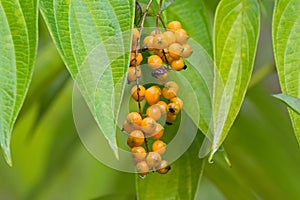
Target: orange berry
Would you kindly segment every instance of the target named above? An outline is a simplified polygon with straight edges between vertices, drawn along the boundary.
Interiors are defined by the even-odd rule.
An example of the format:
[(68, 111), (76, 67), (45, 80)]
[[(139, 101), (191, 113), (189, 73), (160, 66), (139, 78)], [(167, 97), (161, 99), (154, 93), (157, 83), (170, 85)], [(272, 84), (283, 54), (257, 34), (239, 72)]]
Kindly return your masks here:
[(155, 104), (150, 106), (149, 106), (146, 111), (146, 116), (149, 117), (153, 118), (156, 122), (157, 121), (159, 120), (161, 116), (161, 113), (160, 106)]
[(165, 98), (169, 100), (170, 99), (176, 97), (178, 90), (178, 86), (174, 81), (170, 81), (165, 84), (163, 89), (162, 90), (162, 94), (164, 97)]
[[(136, 49), (137, 41), (140, 36), (140, 33), (138, 29), (136, 28), (134, 28), (132, 32), (132, 50), (135, 51)], [(138, 48), (139, 50), (139, 47)]]
[(156, 34), (154, 37), (153, 44), (154, 44), (154, 48), (157, 49), (163, 49), (168, 47), (168, 43), (165, 38), (165, 35), (161, 33), (160, 34)]
[(158, 122), (154, 131), (152, 135), (151, 133), (151, 137), (154, 139), (159, 139), (163, 136), (164, 132), (164, 127), (160, 124)]
[(169, 112), (167, 112), (166, 122), (169, 126), (170, 125), (176, 120), (176, 115)]
[[(137, 101), (139, 101), (137, 100), (141, 101), (145, 98), (145, 94), (146, 90), (145, 90), (144, 86), (140, 85), (139, 86), (138, 88), (136, 85), (131, 89), (131, 94), (133, 99)], [(139, 88), (139, 97), (138, 94), (138, 90)]]
[(139, 162), (144, 160), (146, 156), (146, 151), (143, 147), (139, 146), (135, 147), (134, 146), (131, 150), (131, 151), (133, 154), (134, 163), (135, 162)]
[(158, 29), (159, 30), (156, 29), (154, 30), (149, 34), (152, 36), (156, 36), (156, 35), (161, 33), (162, 32)]
[(156, 105), (158, 105), (160, 107), (162, 115), (166, 114), (167, 110), (167, 103), (163, 101), (159, 101), (159, 103), (158, 101)]
[(153, 50), (154, 46), (154, 36), (150, 36), (152, 35), (145, 37), (143, 42), (145, 47), (147, 47), (148, 50)]
[(148, 57), (148, 66), (154, 70), (155, 70), (161, 67), (163, 62), (162, 63), (162, 59), (158, 56), (156, 55), (152, 55)]
[[(127, 79), (129, 83), (135, 81), (136, 81), (137, 76), (139, 79), (141, 76), (141, 71), (139, 66), (138, 65), (136, 69), (134, 66), (130, 66), (132, 67), (129, 67), (127, 74)], [(136, 71), (137, 69), (137, 73), (136, 75)]]
[(175, 115), (176, 115), (180, 112), (180, 108), (179, 105), (178, 105), (174, 103), (169, 103), (167, 108), (168, 110), (167, 111)]
[(152, 145), (152, 151), (157, 152), (161, 155), (165, 153), (166, 149), (166, 145), (163, 141), (159, 140), (156, 140)]
[(177, 59), (179, 60), (173, 60), (171, 64), (171, 68), (176, 71), (179, 71), (183, 69), (186, 69), (186, 66), (184, 60), (181, 58)]
[(183, 49), (182, 45), (178, 43), (174, 43), (170, 45), (169, 48), (169, 52), (170, 56), (174, 58), (176, 60), (178, 60), (181, 56)]
[(142, 161), (136, 164), (137, 173), (138, 171), (139, 175), (144, 176), (148, 174), (149, 172), (149, 167), (147, 163), (145, 162), (147, 161)]
[(155, 152), (151, 152), (147, 155), (146, 160), (147, 164), (151, 170), (151, 168), (155, 168), (159, 166), (161, 162), (161, 157), (159, 153)]
[(135, 125), (140, 126), (142, 121), (142, 118), (140, 114), (136, 112), (132, 112), (128, 114), (126, 118), (127, 122), (130, 124), (131, 124)]
[(152, 105), (157, 103), (160, 100), (161, 90), (158, 86), (152, 86), (146, 90), (145, 94), (145, 98), (148, 104)]
[(156, 171), (161, 174), (166, 174), (171, 168), (167, 161), (166, 160), (162, 160), (159, 166), (158, 166)]
[(181, 29), (182, 27), (181, 23), (178, 21), (173, 21), (169, 23), (168, 22), (167, 29), (169, 30), (176, 31)]
[(176, 42), (176, 38), (174, 33), (171, 31), (167, 31), (163, 33), (165, 37), (165, 39), (168, 44), (168, 46)]
[(183, 48), (182, 51), (182, 56), (183, 58), (187, 58), (191, 56), (193, 52), (193, 51), (190, 45), (188, 44), (183, 44), (182, 47)]
[(141, 127), (144, 132), (149, 135), (153, 134), (153, 133), (155, 130), (157, 125), (156, 121), (152, 118), (151, 117), (147, 117), (143, 119), (141, 123)]
[(142, 131), (138, 130), (135, 130), (131, 132), (128, 138), (127, 142), (128, 146), (130, 146), (132, 148), (137, 146), (141, 146), (144, 142), (144, 135)]
[(169, 102), (177, 104), (180, 108), (181, 111), (183, 107), (183, 102), (179, 97), (175, 97), (169, 100), (171, 101)]
[(123, 124), (122, 130), (128, 133), (130, 133), (135, 130), (137, 130), (138, 127), (134, 126), (136, 125), (130, 124), (128, 123), (126, 119), (125, 122)]
[(180, 29), (176, 31), (175, 34), (176, 42), (180, 43), (181, 44), (185, 44), (187, 42), (188, 38), (187, 32), (183, 29)]
[(133, 53), (132, 51), (130, 59), (130, 64), (131, 66), (135, 66), (135, 62), (137, 65), (140, 65), (141, 61), (142, 63), (143, 58), (141, 53), (138, 53), (137, 57), (134, 56), (136, 55), (134, 51)]

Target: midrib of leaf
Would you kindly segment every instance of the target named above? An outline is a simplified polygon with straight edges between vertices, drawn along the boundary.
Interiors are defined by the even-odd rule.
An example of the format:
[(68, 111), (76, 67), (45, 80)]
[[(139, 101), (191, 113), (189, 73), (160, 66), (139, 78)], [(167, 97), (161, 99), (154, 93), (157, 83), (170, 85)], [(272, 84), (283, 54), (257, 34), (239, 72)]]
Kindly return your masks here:
[[(7, 100), (6, 104), (0, 104), (4, 107), (5, 106), (7, 110), (1, 111), (1, 115), (5, 115), (1, 118), (1, 144), (8, 164), (12, 164), (10, 153), (10, 141), (12, 129), (22, 105), (27, 92), (32, 75), (32, 70), (34, 63), (36, 53), (37, 43), (37, 1), (24, 1), (21, 2), (17, 1), (1, 1), (1, 13), (3, 13), (3, 25), (1, 29), (7, 33), (3, 35), (4, 41), (4, 45), (0, 45), (2, 49), (5, 45), (6, 47), (7, 54), (11, 54), (10, 58), (11, 60), (3, 63), (2, 65), (5, 66), (5, 70), (0, 70), (2, 72), (8, 69), (7, 73), (3, 73), (5, 77), (9, 76), (9, 72), (12, 73), (11, 79), (3, 85), (12, 85), (9, 87), (1, 87), (6, 94), (10, 94), (11, 98)], [(3, 121), (7, 121), (6, 125), (3, 124)], [(6, 55), (2, 51), (1, 56)]]

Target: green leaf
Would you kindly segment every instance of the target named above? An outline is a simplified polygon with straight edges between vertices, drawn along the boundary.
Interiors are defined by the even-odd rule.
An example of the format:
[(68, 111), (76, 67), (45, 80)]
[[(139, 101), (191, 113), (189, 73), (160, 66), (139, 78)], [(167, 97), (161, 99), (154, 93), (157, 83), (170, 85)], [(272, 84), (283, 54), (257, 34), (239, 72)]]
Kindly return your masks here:
[(209, 19), (208, 13), (203, 1), (193, 0), (188, 1), (176, 1), (171, 4), (164, 13), (168, 21), (176, 20), (181, 22), (183, 27), (187, 32), (190, 37), (195, 41), (201, 45), (208, 55), (213, 56), (213, 52), (212, 31), (212, 25)]
[(260, 17), (258, 4), (256, 0), (222, 0), (218, 6), (216, 13), (214, 31), (214, 58), (216, 67), (215, 68), (214, 79), (213, 108), (212, 125), (211, 129), (213, 137), (210, 156), (209, 160), (211, 160), (214, 154), (221, 145), (225, 139), (239, 111), (245, 95), (251, 75), (255, 56), (259, 32)]
[[(300, 5), (298, 0), (277, 0), (276, 3), (273, 18), (273, 30), (272, 34), (273, 40), (273, 46), (276, 64), (277, 69), (281, 88), (283, 93), (300, 99), (300, 47)], [(294, 129), (297, 140), (300, 145), (300, 115), (291, 109), (289, 109), (289, 112)]]
[(294, 111), (298, 113), (299, 115), (300, 113), (300, 99), (298, 98), (296, 98), (292, 96), (284, 94), (275, 94), (277, 95), (272, 95), (277, 98), (283, 102)]
[(128, 68), (131, 42), (131, 30), (133, 25), (135, 1), (122, 1), (114, 0), (94, 1), (90, 0), (86, 1), (46, 0), (41, 0), (41, 10), (51, 34), (62, 57), (66, 65), (76, 84), (83, 95), (101, 131), (105, 136), (116, 156), (118, 156), (116, 138), (116, 120), (122, 96), (122, 90), (124, 83), (124, 76)]
[(34, 62), (36, 54), (37, 44), (37, 1), (27, 0), (17, 1), (19, 0), (2, 0), (0, 4), (0, 61), (0, 140), (1, 146), (4, 152), (4, 155), (8, 164), (12, 164), (10, 152), (10, 145), (11, 133), (18, 114), (21, 108), (31, 80)]

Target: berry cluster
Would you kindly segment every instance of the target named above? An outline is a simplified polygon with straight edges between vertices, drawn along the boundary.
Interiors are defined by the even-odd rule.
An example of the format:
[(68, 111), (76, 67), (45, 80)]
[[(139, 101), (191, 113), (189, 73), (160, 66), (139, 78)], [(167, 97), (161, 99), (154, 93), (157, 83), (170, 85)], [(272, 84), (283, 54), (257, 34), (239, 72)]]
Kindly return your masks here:
[[(148, 66), (153, 70), (152, 76), (155, 77), (158, 83), (148, 87), (139, 84), (139, 79), (142, 75), (140, 65), (143, 60), (143, 56), (139, 47), (140, 32), (136, 29), (133, 30), (132, 50), (130, 60), (130, 65), (127, 76), (128, 83), (136, 82), (131, 91), (131, 95), (134, 100), (138, 102), (139, 108), (139, 112), (132, 112), (128, 114), (123, 125), (123, 130), (129, 134), (127, 143), (130, 148), (133, 155), (133, 161), (139, 174), (143, 176), (147, 174), (151, 171), (155, 171), (161, 174), (167, 173), (170, 169), (169, 163), (161, 158), (166, 151), (166, 144), (161, 139), (164, 134), (164, 128), (162, 124), (166, 124), (171, 125), (176, 119), (176, 117), (183, 107), (183, 101), (177, 95), (179, 87), (176, 82), (169, 80), (170, 70), (179, 71), (187, 68), (183, 59), (188, 57), (193, 53), (190, 45), (186, 44), (188, 37), (186, 32), (178, 21), (173, 21), (168, 24), (166, 31), (162, 32), (158, 28), (149, 35), (144, 38), (144, 45), (142, 49), (143, 52), (147, 51), (148, 56), (147, 61)], [(145, 108), (146, 111), (143, 115), (141, 104), (144, 100), (146, 101)], [(151, 149), (148, 145), (150, 141)]]

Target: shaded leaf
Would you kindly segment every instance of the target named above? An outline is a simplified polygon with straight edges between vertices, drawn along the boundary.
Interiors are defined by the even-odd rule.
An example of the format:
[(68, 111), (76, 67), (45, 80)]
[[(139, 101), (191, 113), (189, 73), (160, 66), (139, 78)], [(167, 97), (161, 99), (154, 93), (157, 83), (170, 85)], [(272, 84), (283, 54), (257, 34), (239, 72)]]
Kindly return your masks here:
[(0, 4), (0, 51), (0, 133), (0, 141), (6, 160), (10, 165), (12, 164), (10, 152), (10, 142), (12, 129), (22, 105), (30, 83), (32, 75), (34, 62), (36, 54), (37, 44), (37, 1), (25, 0), (20, 1), (16, 0), (3, 0)]
[(259, 32), (260, 17), (259, 16), (259, 7), (256, 0), (222, 0), (218, 6), (216, 13), (214, 31), (214, 58), (216, 66), (214, 76), (213, 110), (212, 125), (211, 129), (213, 138), (210, 157), (210, 161), (214, 154), (221, 145), (225, 139), (239, 111), (245, 95), (251, 75), (253, 67)]
[[(300, 99), (300, 47), (300, 4), (298, 0), (277, 0), (276, 3), (273, 18), (273, 30), (272, 34), (273, 40), (273, 46), (276, 64), (277, 69), (281, 88), (283, 93)], [(289, 108), (289, 112), (294, 129), (296, 137), (300, 144), (300, 115)]]
[(84, 97), (101, 131), (105, 136), (114, 152), (118, 156), (116, 140), (116, 120), (118, 113), (124, 80), (124, 76), (128, 68), (130, 47), (131, 43), (131, 30), (133, 25), (135, 1), (119, 1), (115, 0), (111, 1), (87, 1), (41, 0), (41, 11), (58, 49), (69, 71)]

